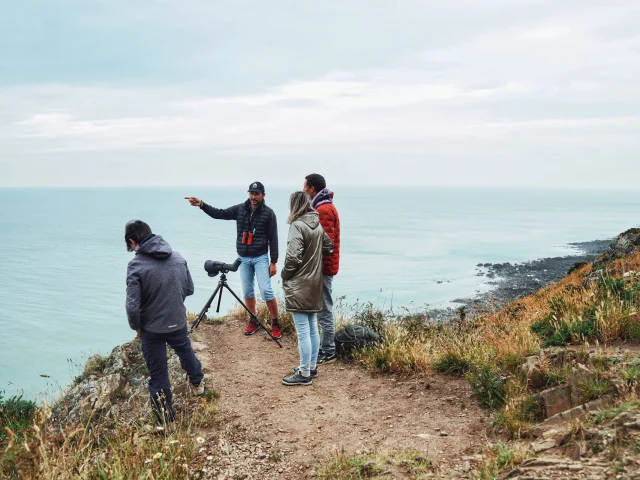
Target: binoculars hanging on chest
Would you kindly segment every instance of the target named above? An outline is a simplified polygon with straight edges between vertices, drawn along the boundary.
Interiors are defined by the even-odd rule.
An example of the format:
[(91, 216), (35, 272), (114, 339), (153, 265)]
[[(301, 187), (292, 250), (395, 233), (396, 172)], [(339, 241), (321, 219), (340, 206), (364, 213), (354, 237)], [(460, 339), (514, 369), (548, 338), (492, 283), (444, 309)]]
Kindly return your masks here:
[(244, 231), (242, 234), (242, 238), (241, 243), (244, 245), (252, 245), (255, 228), (253, 232)]

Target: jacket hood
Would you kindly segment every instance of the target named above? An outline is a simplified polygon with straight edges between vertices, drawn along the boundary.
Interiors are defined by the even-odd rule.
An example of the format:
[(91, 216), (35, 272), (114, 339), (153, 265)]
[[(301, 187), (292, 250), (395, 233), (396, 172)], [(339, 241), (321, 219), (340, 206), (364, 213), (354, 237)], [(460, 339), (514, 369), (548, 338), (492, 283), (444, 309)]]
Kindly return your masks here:
[(147, 255), (160, 259), (169, 258), (172, 254), (172, 249), (168, 243), (159, 235), (153, 235), (144, 240), (138, 247), (136, 253)]
[(316, 208), (321, 205), (329, 203), (333, 203), (334, 193), (327, 188), (323, 188), (320, 192), (319, 191), (313, 199), (312, 202), (313, 207)]
[(316, 212), (310, 212), (301, 216), (297, 221), (300, 221), (304, 223), (309, 226), (312, 230), (318, 227), (320, 223), (320, 218), (318, 213)]

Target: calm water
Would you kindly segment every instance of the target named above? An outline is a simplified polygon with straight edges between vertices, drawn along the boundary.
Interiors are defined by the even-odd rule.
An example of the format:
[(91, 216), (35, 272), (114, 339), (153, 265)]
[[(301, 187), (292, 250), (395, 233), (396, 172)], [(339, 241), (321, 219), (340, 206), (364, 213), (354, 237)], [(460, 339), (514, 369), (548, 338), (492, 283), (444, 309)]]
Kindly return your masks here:
[[(235, 222), (214, 221), (182, 199), (186, 195), (195, 195), (216, 206), (226, 207), (245, 200), (244, 188), (229, 189), (213, 188), (111, 189), (0, 189), (0, 390), (11, 394), (23, 390), (29, 397), (45, 391), (55, 393), (77, 373), (77, 366), (93, 353), (108, 353), (113, 347), (132, 338), (124, 311), (125, 273), (131, 254), (126, 251), (123, 236), (124, 223), (133, 218), (144, 219), (188, 260), (196, 287), (195, 295), (188, 299), (187, 308), (198, 312), (218, 282), (207, 277), (201, 266), (207, 258), (229, 262), (235, 260)], [(342, 222), (342, 250), (341, 271), (334, 281), (334, 293), (350, 304), (370, 301), (380, 307), (405, 306), (412, 310), (446, 305), (449, 300), (488, 289), (485, 278), (474, 276), (477, 262), (517, 262), (572, 252), (567, 243), (608, 238), (640, 222), (640, 198), (637, 192), (405, 188), (401, 189), (340, 188), (335, 195)], [(285, 249), (288, 189), (269, 190), (266, 201), (278, 214), (281, 252)], [(230, 286), (240, 294), (238, 273), (229, 275)], [(223, 310), (232, 305), (231, 295), (223, 296)]]

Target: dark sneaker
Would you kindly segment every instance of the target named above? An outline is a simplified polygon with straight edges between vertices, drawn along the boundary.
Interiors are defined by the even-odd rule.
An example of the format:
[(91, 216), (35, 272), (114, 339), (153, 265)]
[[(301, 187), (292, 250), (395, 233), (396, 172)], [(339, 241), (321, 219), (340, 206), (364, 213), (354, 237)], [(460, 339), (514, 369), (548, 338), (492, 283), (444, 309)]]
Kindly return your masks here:
[[(316, 369), (312, 369), (310, 370), (310, 374), (311, 378), (316, 378), (318, 377), (318, 373), (317, 368)], [(294, 368), (294, 374), (298, 372), (299, 370), (299, 366)]]
[(246, 335), (252, 335), (260, 328), (257, 322), (256, 322), (252, 319), (251, 319), (247, 327), (245, 328), (244, 333)]
[(280, 324), (278, 320), (272, 320), (271, 330), (271, 334), (274, 338), (279, 339), (282, 337), (282, 332), (280, 326)]
[(336, 361), (336, 356), (335, 352), (331, 353), (320, 352), (317, 359), (317, 365), (326, 364)]
[(296, 386), (300, 385), (304, 386), (312, 384), (312, 376), (306, 377), (302, 376), (298, 370), (293, 376), (283, 378), (282, 381), (283, 384), (289, 386)]

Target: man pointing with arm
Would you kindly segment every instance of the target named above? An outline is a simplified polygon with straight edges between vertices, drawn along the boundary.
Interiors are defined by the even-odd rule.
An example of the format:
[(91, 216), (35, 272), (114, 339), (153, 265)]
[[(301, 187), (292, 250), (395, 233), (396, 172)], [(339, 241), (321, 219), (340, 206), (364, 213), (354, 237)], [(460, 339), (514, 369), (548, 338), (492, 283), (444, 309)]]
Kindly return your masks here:
[[(254, 278), (257, 279), (260, 292), (266, 303), (271, 316), (272, 335), (276, 338), (281, 338), (282, 334), (280, 327), (277, 301), (272, 288), (270, 278), (277, 273), (278, 247), (277, 224), (275, 213), (265, 203), (265, 190), (263, 184), (259, 182), (253, 182), (248, 189), (249, 199), (243, 203), (224, 209), (219, 209), (207, 204), (202, 200), (196, 197), (185, 197), (192, 206), (197, 206), (213, 219), (235, 220), (237, 227), (237, 238), (236, 242), (237, 252), (241, 260), (240, 273), (245, 303), (252, 312), (256, 314), (256, 301), (254, 287)], [(260, 326), (251, 319), (245, 330), (245, 335), (252, 335)]]

